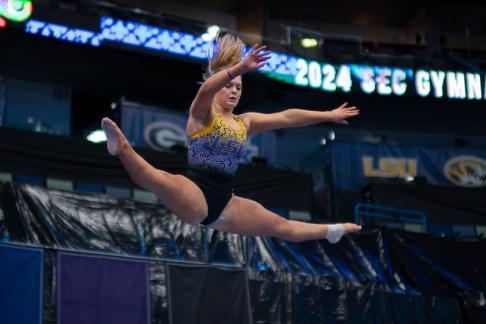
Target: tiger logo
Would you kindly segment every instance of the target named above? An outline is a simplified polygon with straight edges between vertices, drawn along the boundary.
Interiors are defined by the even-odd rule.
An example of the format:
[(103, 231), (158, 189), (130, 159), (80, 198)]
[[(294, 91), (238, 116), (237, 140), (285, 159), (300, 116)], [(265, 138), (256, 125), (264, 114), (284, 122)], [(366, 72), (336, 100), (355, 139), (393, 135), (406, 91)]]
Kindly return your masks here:
[(481, 187), (486, 186), (486, 161), (477, 157), (471, 156), (459, 156), (452, 159), (448, 161), (444, 167), (444, 172), (446, 176), (450, 181), (459, 186), (468, 187)]

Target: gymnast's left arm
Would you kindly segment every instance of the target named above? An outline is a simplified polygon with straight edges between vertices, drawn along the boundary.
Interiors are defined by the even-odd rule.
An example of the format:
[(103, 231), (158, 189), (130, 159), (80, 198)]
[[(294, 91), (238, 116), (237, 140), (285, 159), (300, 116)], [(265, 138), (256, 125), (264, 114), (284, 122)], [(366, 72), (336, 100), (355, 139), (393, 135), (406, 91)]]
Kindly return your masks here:
[(348, 103), (345, 103), (340, 106), (330, 111), (321, 111), (307, 110), (295, 108), (291, 108), (277, 113), (266, 114), (260, 113), (246, 113), (239, 116), (241, 117), (249, 128), (249, 133), (253, 134), (266, 131), (284, 128), (307, 126), (323, 122), (333, 122), (339, 124), (348, 125), (347, 119), (355, 116), (359, 114), (359, 110), (355, 107), (347, 107)]

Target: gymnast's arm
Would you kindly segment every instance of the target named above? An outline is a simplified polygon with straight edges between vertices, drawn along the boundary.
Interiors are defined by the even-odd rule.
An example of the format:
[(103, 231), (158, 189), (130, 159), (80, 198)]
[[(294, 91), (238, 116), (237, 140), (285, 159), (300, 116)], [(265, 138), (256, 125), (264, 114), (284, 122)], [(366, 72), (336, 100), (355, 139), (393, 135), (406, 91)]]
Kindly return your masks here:
[(359, 110), (355, 107), (347, 107), (347, 103), (345, 103), (337, 108), (330, 111), (318, 111), (293, 108), (276, 113), (266, 114), (252, 112), (241, 114), (240, 116), (249, 128), (250, 134), (255, 134), (261, 132), (284, 128), (307, 126), (323, 122), (332, 122), (347, 125), (348, 123), (345, 119), (359, 115)]
[(190, 107), (190, 115), (196, 118), (205, 118), (210, 112), (212, 104), (215, 94), (219, 91), (231, 80), (245, 73), (258, 70), (263, 66), (270, 57), (269, 52), (264, 52), (263, 49), (267, 46), (261, 46), (258, 49), (256, 43), (252, 49), (242, 62), (238, 63), (227, 69), (217, 72), (207, 79), (200, 87), (197, 94)]
[[(203, 118), (209, 114), (215, 94), (225, 86), (228, 82), (229, 78), (227, 70), (223, 70), (214, 74), (205, 81), (200, 87), (191, 105), (190, 109), (190, 113), (193, 117), (198, 118)], [(234, 77), (241, 75), (246, 72), (243, 67), (241, 63), (239, 63), (229, 68), (229, 73)]]

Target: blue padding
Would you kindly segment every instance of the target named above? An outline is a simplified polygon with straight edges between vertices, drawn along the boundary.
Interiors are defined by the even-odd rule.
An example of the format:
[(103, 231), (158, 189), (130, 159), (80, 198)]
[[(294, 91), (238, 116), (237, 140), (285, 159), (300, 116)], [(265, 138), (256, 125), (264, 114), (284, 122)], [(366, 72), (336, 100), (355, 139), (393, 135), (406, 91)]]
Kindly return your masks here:
[(452, 231), (452, 226), (449, 224), (428, 224), (428, 232), (433, 235), (439, 235), (450, 236), (454, 233)]
[(117, 187), (111, 186), (107, 186), (106, 189), (106, 194), (118, 198), (132, 198), (131, 190), (129, 188)]
[(41, 324), (43, 320), (43, 251), (39, 249), (25, 248), (11, 246), (7, 244), (0, 244), (0, 322), (8, 324)]
[(459, 234), (460, 236), (471, 237), (475, 236), (476, 234), (474, 225), (453, 225), (453, 233), (455, 234)]
[(44, 178), (35, 176), (22, 175), (16, 174), (14, 180), (15, 178), (15, 182), (23, 184), (27, 184), (34, 185), (43, 186), (44, 184)]
[(81, 182), (75, 182), (74, 186), (75, 188), (75, 190), (80, 191), (98, 193), (103, 193), (103, 188), (101, 185), (97, 184)]

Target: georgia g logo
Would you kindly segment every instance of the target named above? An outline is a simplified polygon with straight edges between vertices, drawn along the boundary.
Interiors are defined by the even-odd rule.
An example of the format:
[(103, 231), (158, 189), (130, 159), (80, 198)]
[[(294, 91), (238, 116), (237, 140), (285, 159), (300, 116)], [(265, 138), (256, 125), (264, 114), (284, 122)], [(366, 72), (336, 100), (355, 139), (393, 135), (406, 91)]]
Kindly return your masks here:
[(447, 178), (452, 182), (457, 185), (465, 187), (479, 187), (486, 186), (486, 161), (477, 157), (471, 156), (459, 156), (448, 161), (444, 167), (444, 172)]
[(169, 149), (174, 145), (186, 146), (186, 139), (185, 130), (179, 126), (173, 123), (161, 121), (150, 124), (146, 126), (144, 133), (144, 138), (147, 145), (154, 150), (161, 151)]

